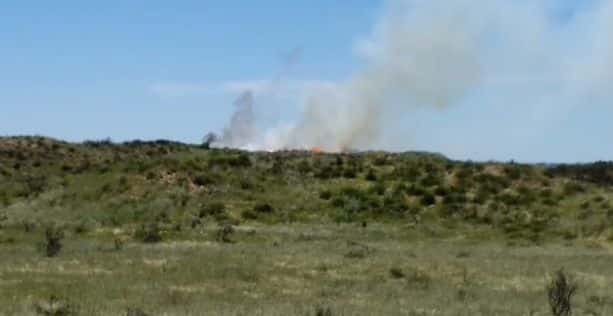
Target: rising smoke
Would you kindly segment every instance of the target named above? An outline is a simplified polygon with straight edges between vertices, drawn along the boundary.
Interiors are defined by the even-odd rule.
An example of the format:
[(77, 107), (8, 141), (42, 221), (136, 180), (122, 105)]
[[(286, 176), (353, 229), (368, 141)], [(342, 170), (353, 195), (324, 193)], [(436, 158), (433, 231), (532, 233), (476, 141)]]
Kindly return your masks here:
[(317, 147), (327, 151), (336, 151), (376, 147), (391, 118), (399, 118), (420, 107), (444, 108), (460, 103), (467, 94), (497, 92), (511, 94), (519, 87), (530, 86), (526, 91), (527, 96), (542, 99), (547, 96), (550, 103), (571, 106), (586, 96), (611, 100), (613, 64), (613, 2), (586, 1), (587, 5), (576, 11), (565, 11), (561, 1), (519, 0), (515, 1), (501, 0), (484, 1), (462, 0), (434, 1), (426, 0), (389, 1), (388, 9), (367, 39), (359, 43), (358, 50), (365, 63), (364, 67), (347, 80), (330, 85), (311, 88), (305, 101), (303, 114), (298, 121), (260, 131), (253, 124), (253, 95), (248, 92), (239, 99), (238, 108), (223, 136), (216, 145), (260, 150), (305, 149)]

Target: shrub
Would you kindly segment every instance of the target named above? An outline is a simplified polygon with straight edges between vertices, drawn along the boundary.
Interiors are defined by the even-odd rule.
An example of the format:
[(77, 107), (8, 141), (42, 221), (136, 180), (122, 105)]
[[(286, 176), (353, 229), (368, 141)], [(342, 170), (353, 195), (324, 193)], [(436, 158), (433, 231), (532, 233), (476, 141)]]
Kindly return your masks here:
[(389, 272), (391, 277), (397, 279), (404, 278), (405, 276), (404, 271), (403, 273), (402, 269), (395, 267), (394, 267), (389, 270)]
[(566, 182), (563, 187), (563, 191), (564, 195), (572, 195), (585, 192), (585, 188), (580, 184), (575, 182)]
[(434, 195), (428, 192), (424, 194), (421, 199), (421, 204), (424, 206), (428, 206), (432, 205), (436, 203), (436, 200)]
[(215, 238), (217, 242), (230, 243), (233, 241), (229, 238), (235, 231), (232, 225), (227, 224), (220, 227), (219, 228), (216, 233), (216, 237)]
[(572, 298), (577, 289), (577, 284), (573, 281), (569, 279), (562, 269), (557, 271), (554, 277), (548, 285), (546, 289), (549, 303), (553, 316), (570, 316), (572, 313)]
[(42, 249), (46, 257), (54, 257), (58, 255), (63, 246), (61, 241), (64, 237), (64, 234), (62, 230), (54, 226), (48, 226), (45, 231), (45, 240), (42, 245)]
[(251, 220), (255, 220), (259, 217), (257, 213), (251, 209), (248, 209), (241, 212), (241, 217), (244, 219)]
[(376, 173), (375, 173), (374, 169), (370, 168), (367, 173), (365, 177), (366, 180), (369, 181), (376, 181), (377, 179)]
[(447, 187), (443, 186), (439, 186), (435, 188), (434, 193), (435, 194), (439, 196), (444, 197), (448, 195), (450, 190)]
[(331, 308), (329, 307), (323, 306), (319, 306), (315, 308), (314, 316), (333, 316), (333, 313)]
[(315, 173), (315, 177), (321, 179), (328, 179), (337, 178), (340, 176), (340, 172), (335, 168), (329, 165), (326, 165), (322, 167)]
[(214, 203), (207, 204), (202, 206), (199, 211), (198, 215), (200, 218), (207, 217), (212, 217), (216, 219), (221, 220), (227, 218), (226, 209), (225, 205), (223, 203), (219, 202), (212, 202)]
[(420, 181), (422, 186), (427, 187), (431, 187), (436, 186), (441, 184), (442, 180), (442, 179), (439, 178), (432, 174), (429, 174)]
[(327, 190), (324, 190), (320, 192), (319, 197), (324, 200), (328, 200), (330, 199), (332, 195), (331, 191)]
[(432, 277), (423, 271), (416, 269), (414, 269), (411, 273), (406, 276), (409, 285), (416, 287), (420, 289), (425, 290), (429, 288), (432, 282)]
[(214, 184), (215, 181), (214, 181), (213, 177), (203, 173), (194, 176), (192, 180), (195, 185), (201, 186), (205, 186), (209, 185)]
[(233, 167), (250, 167), (252, 164), (248, 154), (244, 153), (242, 153), (237, 156), (234, 157), (228, 161), (228, 164)]
[(310, 164), (307, 160), (302, 160), (298, 163), (297, 168), (297, 170), (302, 174), (308, 174), (310, 171), (311, 173), (312, 168)]
[(126, 312), (126, 316), (148, 316), (150, 315), (146, 313), (142, 310), (138, 308), (128, 308)]
[(161, 230), (157, 222), (152, 222), (147, 224), (141, 224), (134, 234), (135, 238), (145, 243), (156, 243), (162, 241)]
[(373, 193), (379, 195), (383, 195), (385, 192), (386, 188), (384, 184), (380, 182), (378, 182), (374, 184), (367, 190), (371, 193)]
[(24, 232), (28, 233), (33, 231), (36, 227), (36, 225), (35, 223), (30, 221), (25, 220), (20, 224), (22, 224), (24, 231)]
[(48, 299), (34, 304), (34, 308), (35, 312), (39, 315), (52, 316), (62, 316), (77, 315), (76, 309), (69, 303), (65, 300), (61, 299), (54, 295), (50, 295), (52, 296)]
[(356, 173), (355, 169), (351, 168), (345, 168), (343, 172), (343, 177), (348, 178), (354, 178), (356, 177)]
[(521, 171), (520, 167), (514, 166), (505, 166), (504, 168), (504, 172), (509, 178), (513, 180), (517, 180), (521, 178)]
[(272, 206), (270, 204), (266, 203), (258, 203), (254, 206), (253, 211), (259, 214), (269, 214), (273, 212), (274, 211)]

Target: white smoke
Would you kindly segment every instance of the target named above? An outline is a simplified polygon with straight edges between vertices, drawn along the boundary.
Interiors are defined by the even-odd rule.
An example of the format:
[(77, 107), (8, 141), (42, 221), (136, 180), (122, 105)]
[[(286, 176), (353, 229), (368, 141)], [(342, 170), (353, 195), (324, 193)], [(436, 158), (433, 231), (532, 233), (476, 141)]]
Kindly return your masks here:
[(221, 137), (218, 141), (227, 147), (242, 148), (252, 143), (256, 134), (255, 121), (253, 109), (254, 101), (254, 96), (251, 90), (244, 91), (235, 101), (233, 105), (237, 108), (231, 118), (229, 126), (225, 128)]
[(571, 107), (587, 96), (610, 100), (613, 89), (613, 1), (593, 2), (569, 16), (565, 16), (558, 2), (551, 0), (497, 0), (485, 1), (463, 0), (434, 1), (430, 0), (391, 1), (386, 12), (369, 37), (357, 45), (366, 66), (345, 81), (311, 89), (302, 115), (298, 121), (261, 131), (245, 127), (233, 119), (229, 131), (232, 141), (223, 141), (224, 145), (259, 150), (302, 149), (317, 147), (329, 151), (338, 151), (355, 148), (359, 149), (376, 147), (381, 141), (382, 132), (392, 123), (389, 118), (399, 118), (420, 107), (444, 108), (461, 102), (468, 93), (500, 91), (502, 95), (510, 95), (523, 91), (536, 104), (543, 102)]

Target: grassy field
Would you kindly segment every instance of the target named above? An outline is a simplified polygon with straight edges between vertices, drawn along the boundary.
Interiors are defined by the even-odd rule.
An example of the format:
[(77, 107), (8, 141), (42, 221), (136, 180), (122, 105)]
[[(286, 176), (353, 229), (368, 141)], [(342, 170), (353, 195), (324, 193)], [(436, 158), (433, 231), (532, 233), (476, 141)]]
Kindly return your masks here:
[(565, 166), (528, 165), (492, 162), (482, 163), (451, 161), (439, 155), (424, 153), (387, 153), (315, 154), (306, 152), (248, 153), (242, 151), (211, 149), (163, 141), (116, 144), (104, 141), (73, 144), (40, 137), (0, 138), (0, 315), (515, 315), (551, 315), (546, 288), (556, 271), (563, 269), (579, 287), (572, 299), (574, 315), (613, 315), (613, 208), (610, 204), (613, 169), (608, 163)]

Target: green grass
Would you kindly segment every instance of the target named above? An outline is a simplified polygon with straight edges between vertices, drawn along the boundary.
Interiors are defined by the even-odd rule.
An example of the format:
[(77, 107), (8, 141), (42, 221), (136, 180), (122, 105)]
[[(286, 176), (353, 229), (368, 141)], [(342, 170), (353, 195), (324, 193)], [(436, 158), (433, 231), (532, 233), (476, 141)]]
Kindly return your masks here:
[[(0, 140), (0, 315), (36, 315), (36, 306), (48, 306), (52, 295), (78, 315), (125, 315), (128, 308), (138, 308), (151, 315), (461, 315), (550, 315), (545, 290), (549, 275), (562, 267), (579, 281), (579, 291), (573, 302), (577, 315), (610, 315), (613, 309), (611, 282), (613, 249), (613, 206), (609, 164), (553, 166), (451, 161), (439, 155), (424, 153), (388, 153), (314, 154), (306, 152), (250, 153), (233, 150), (209, 149), (167, 141), (115, 144), (108, 142), (67, 143), (40, 137), (12, 137)], [(60, 253), (49, 259), (42, 250), (46, 227), (56, 227), (64, 232)]]

